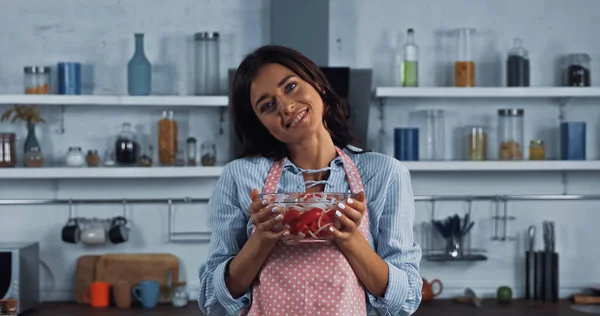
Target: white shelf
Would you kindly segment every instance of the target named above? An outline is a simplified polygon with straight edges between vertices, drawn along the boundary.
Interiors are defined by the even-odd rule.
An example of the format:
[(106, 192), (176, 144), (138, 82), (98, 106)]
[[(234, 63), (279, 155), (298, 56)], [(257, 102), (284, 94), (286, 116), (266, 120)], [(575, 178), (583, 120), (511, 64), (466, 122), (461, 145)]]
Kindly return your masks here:
[(220, 176), (224, 167), (97, 167), (91, 168), (85, 167), (81, 168), (61, 167), (45, 167), (43, 168), (0, 168), (0, 179), (140, 179), (163, 178), (216, 178)]
[(403, 162), (411, 172), (433, 172), (456, 171), (521, 171), (525, 172), (532, 171), (600, 171), (600, 161), (413, 161)]
[(25, 104), (48, 105), (106, 106), (157, 106), (166, 107), (170, 106), (183, 107), (223, 107), (228, 105), (228, 96), (135, 96), (87, 95), (46, 95), (28, 94), (16, 95), (0, 94), (0, 104)]
[(600, 97), (600, 87), (519, 87), (515, 88), (511, 87), (423, 87), (419, 88), (397, 87), (377, 87), (375, 90), (375, 97), (380, 98), (563, 98)]

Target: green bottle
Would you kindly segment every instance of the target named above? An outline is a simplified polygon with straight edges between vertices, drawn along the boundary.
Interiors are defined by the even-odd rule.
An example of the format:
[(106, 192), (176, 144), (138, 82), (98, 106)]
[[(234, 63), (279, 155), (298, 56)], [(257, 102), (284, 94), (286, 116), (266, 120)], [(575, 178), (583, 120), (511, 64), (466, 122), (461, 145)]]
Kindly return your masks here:
[(407, 42), (404, 47), (403, 60), (401, 66), (401, 80), (402, 86), (407, 87), (418, 87), (418, 47), (415, 43), (414, 38), (414, 31), (411, 27), (407, 31)]

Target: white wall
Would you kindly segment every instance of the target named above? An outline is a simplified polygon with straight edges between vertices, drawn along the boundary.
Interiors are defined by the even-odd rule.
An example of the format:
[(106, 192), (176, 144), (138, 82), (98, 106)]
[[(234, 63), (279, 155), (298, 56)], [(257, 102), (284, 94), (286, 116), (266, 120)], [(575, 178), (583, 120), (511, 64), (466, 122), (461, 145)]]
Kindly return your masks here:
[[(160, 93), (189, 94), (191, 90), (191, 36), (195, 31), (216, 29), (222, 33), (222, 68), (235, 67), (248, 50), (268, 42), (269, 1), (263, 0), (191, 1), (110, 1), (81, 3), (64, 0), (50, 2), (27, 0), (2, 5), (3, 18), (0, 23), (5, 35), (0, 40), (0, 93), (20, 93), (22, 89), (22, 67), (26, 65), (54, 64), (60, 61), (80, 61), (86, 64), (87, 92), (98, 94), (121, 94), (126, 92), (126, 65), (133, 52), (133, 32), (146, 32), (146, 54), (158, 70), (155, 91)], [(421, 50), (420, 76), (423, 87), (446, 84), (443, 63), (453, 59), (446, 51), (448, 42), (436, 38), (443, 30), (466, 25), (477, 28), (478, 61), (487, 65), (478, 69), (478, 84), (489, 85), (503, 82), (501, 58), (510, 47), (513, 36), (521, 36), (532, 57), (532, 86), (544, 86), (554, 84), (556, 56), (570, 52), (588, 52), (597, 70), (600, 45), (592, 40), (599, 23), (594, 14), (600, 5), (592, 0), (572, 2), (531, 0), (523, 3), (511, 0), (502, 2), (460, 1), (391, 1), (332, 0), (330, 57), (332, 65), (348, 65), (354, 67), (374, 67), (374, 60), (383, 60), (375, 52), (386, 32), (393, 39), (410, 27), (414, 27)], [(134, 225), (132, 242), (124, 245), (93, 248), (61, 243), (59, 233), (67, 218), (67, 208), (52, 206), (0, 206), (0, 222), (7, 223), (0, 231), (0, 241), (37, 240), (41, 242), (43, 259), (56, 277), (53, 285), (45, 272), (43, 279), (46, 299), (64, 299), (70, 291), (76, 258), (82, 254), (112, 252), (171, 252), (179, 257), (191, 290), (197, 287), (197, 269), (206, 256), (207, 244), (171, 244), (166, 241), (166, 207), (138, 205), (128, 210)], [(518, 217), (509, 230), (520, 237), (528, 225), (537, 224), (539, 233), (542, 219), (557, 221), (558, 249), (561, 255), (561, 285), (564, 294), (590, 284), (600, 273), (594, 266), (598, 257), (593, 246), (600, 241), (591, 223), (599, 222), (598, 202), (522, 202), (510, 204), (510, 212)], [(461, 293), (466, 285), (483, 295), (492, 295), (499, 284), (515, 286), (517, 296), (521, 294), (523, 242), (491, 242), (489, 236), (491, 205), (475, 204), (476, 224), (473, 234), (474, 246), (488, 250), (489, 262), (442, 264), (422, 261), (422, 275), (428, 279), (439, 278), (445, 283), (444, 294)], [(146, 144), (156, 139), (155, 125), (161, 110), (138, 109), (66, 108), (64, 134), (58, 134), (60, 109), (50, 106), (42, 111), (49, 122), (39, 127), (38, 134), (46, 152), (58, 159), (73, 145), (103, 151), (113, 140), (124, 120), (133, 123)], [(209, 196), (213, 180), (110, 181), (0, 181), (0, 198), (96, 198)], [(467, 123), (488, 122), (495, 129), (495, 110), (500, 107), (517, 106), (526, 108), (527, 138), (552, 136), (558, 110), (554, 102), (518, 100), (497, 102), (472, 100), (469, 109), (464, 102), (439, 100), (412, 102), (389, 101), (386, 106), (386, 130), (388, 136), (410, 109), (437, 106), (453, 111), (447, 118), (448, 140), (448, 159), (460, 159), (459, 150), (450, 150), (455, 129)], [(459, 194), (562, 193), (561, 175), (557, 173), (422, 174), (413, 173), (413, 185), (416, 194)], [(194, 135), (201, 141), (211, 139), (219, 144), (219, 162), (227, 160), (227, 135), (218, 135), (218, 110), (176, 111), (182, 123), (182, 135)], [(568, 119), (588, 121), (588, 159), (598, 159), (600, 153), (597, 144), (599, 111), (593, 101), (572, 101)], [(179, 207), (178, 230), (204, 230), (203, 206)], [(598, 173), (568, 174), (568, 192), (573, 193), (597, 193)], [(121, 214), (120, 205), (78, 207), (77, 215), (107, 217)], [(373, 106), (369, 144), (377, 150), (378, 111)], [(443, 215), (465, 210), (462, 203), (437, 203), (438, 214)], [(22, 126), (2, 123), (1, 129), (18, 131), (21, 145), (26, 133)], [(419, 203), (417, 223), (428, 219), (427, 204)], [(381, 150), (392, 153), (391, 137)]]

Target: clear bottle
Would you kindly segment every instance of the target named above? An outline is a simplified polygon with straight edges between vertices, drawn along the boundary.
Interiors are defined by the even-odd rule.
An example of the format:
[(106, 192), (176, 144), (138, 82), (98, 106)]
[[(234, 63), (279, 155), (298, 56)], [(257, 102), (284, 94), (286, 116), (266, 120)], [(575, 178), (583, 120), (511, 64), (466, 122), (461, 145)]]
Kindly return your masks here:
[(483, 161), (487, 160), (487, 134), (485, 131), (484, 127), (478, 126), (472, 126), (467, 128), (467, 160), (474, 161)]
[(506, 65), (506, 83), (508, 87), (526, 87), (530, 86), (530, 70), (529, 53), (522, 45), (522, 40), (516, 37), (513, 41), (514, 46), (508, 51)]
[(167, 166), (174, 165), (178, 149), (178, 124), (174, 117), (174, 111), (163, 111), (162, 117), (158, 124), (158, 153), (160, 165)]
[(207, 77), (207, 95), (218, 95), (219, 93), (220, 74), (219, 59), (219, 55), (220, 51), (219, 46), (219, 39), (220, 37), (218, 32), (208, 33), (207, 42), (207, 65), (206, 69)]
[(133, 165), (137, 164), (139, 156), (140, 148), (136, 135), (133, 131), (130, 123), (126, 122), (122, 124), (122, 130), (120, 134), (119, 134), (115, 143), (115, 155), (117, 164), (126, 166), (129, 165)]
[(414, 31), (411, 27), (407, 31), (407, 41), (404, 47), (403, 61), (401, 67), (401, 80), (402, 86), (407, 87), (418, 87), (418, 47), (415, 42), (414, 35)]
[(591, 59), (589, 55), (584, 53), (580, 53), (578, 54), (572, 54), (568, 55), (566, 60), (565, 79), (566, 86), (588, 87), (591, 86), (591, 69), (590, 67)]
[(26, 152), (25, 157), (25, 163), (26, 167), (41, 167), (43, 166), (44, 158), (40, 148), (36, 146), (33, 146)]
[(419, 160), (445, 160), (445, 111), (441, 109), (432, 109), (430, 110), (421, 110), (410, 113), (410, 118), (414, 125), (418, 127), (419, 141)]
[(500, 109), (498, 112), (498, 130), (499, 152), (499, 160), (523, 160), (524, 136), (524, 109)]
[(461, 28), (455, 31), (458, 38), (458, 54), (457, 59), (455, 62), (455, 77), (454, 75), (455, 86), (460, 87), (471, 87), (475, 86), (475, 64), (472, 52), (471, 42), (473, 34), (475, 33), (475, 29), (471, 28)]
[(195, 95), (207, 95), (207, 42), (208, 32), (199, 32), (194, 35), (195, 43)]
[(196, 161), (197, 153), (197, 143), (196, 138), (192, 137), (188, 137), (187, 142), (187, 165), (190, 166), (194, 166), (198, 163)]

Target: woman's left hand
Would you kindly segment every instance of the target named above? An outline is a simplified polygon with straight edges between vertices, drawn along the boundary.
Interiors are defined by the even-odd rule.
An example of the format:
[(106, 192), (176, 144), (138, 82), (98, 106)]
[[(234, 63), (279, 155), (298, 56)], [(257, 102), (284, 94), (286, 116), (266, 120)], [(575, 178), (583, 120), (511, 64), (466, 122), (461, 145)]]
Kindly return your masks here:
[(348, 199), (345, 201), (339, 203), (336, 211), (335, 216), (341, 225), (339, 229), (335, 229), (332, 225), (329, 229), (334, 237), (336, 242), (345, 242), (351, 239), (358, 232), (358, 228), (361, 222), (362, 217), (366, 209), (366, 200), (365, 193), (362, 191), (357, 194), (356, 199)]

